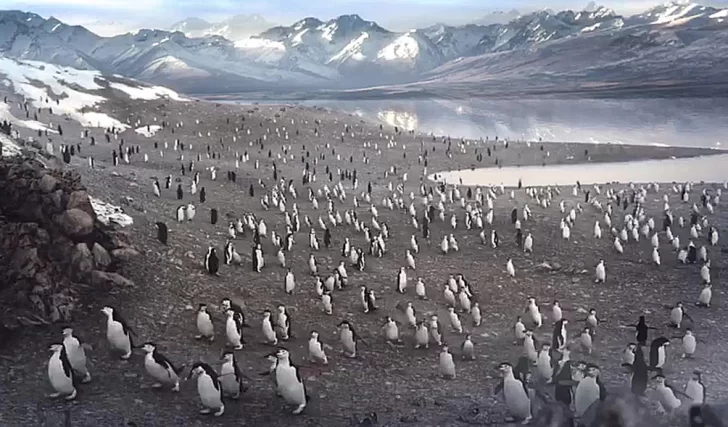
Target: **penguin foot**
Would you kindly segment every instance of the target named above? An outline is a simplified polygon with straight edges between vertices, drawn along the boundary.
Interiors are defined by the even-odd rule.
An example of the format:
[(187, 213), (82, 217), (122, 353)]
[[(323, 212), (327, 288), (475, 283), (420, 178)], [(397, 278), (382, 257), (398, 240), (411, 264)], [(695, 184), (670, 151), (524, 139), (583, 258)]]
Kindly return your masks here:
[(207, 408), (203, 409), (202, 408), (199, 412), (200, 414), (205, 415), (210, 414), (211, 412), (211, 410)]
[(53, 399), (58, 397), (62, 394), (59, 392), (55, 392), (57, 393), (53, 393), (48, 396)]
[(180, 388), (180, 385), (178, 381), (171, 390), (173, 392), (179, 392)]
[(125, 354), (120, 357), (123, 360), (127, 360), (131, 357), (132, 353), (132, 351), (129, 351), (129, 352)]
[(301, 404), (303, 405), (299, 405), (293, 412), (292, 410), (292, 414), (297, 415), (302, 413), (306, 407), (306, 404)]
[(240, 393), (236, 393), (238, 394), (231, 395), (230, 398), (234, 400), (238, 400), (240, 397)]
[(216, 411), (213, 415), (216, 417), (218, 417), (224, 414), (225, 410), (225, 406), (224, 405), (220, 407), (218, 411)]
[(75, 399), (77, 395), (77, 391), (76, 388), (74, 388), (71, 394), (65, 397), (66, 400), (69, 401)]
[(156, 383), (152, 385), (151, 388), (156, 389), (162, 388), (163, 386), (164, 385), (160, 383)]
[(241, 350), (243, 349), (243, 345), (241, 344), (239, 344), (235, 346), (232, 348), (235, 350)]
[(81, 382), (85, 384), (90, 382), (91, 381), (91, 377), (90, 373), (87, 372)]
[(212, 336), (208, 337), (208, 339), (211, 343), (214, 342), (214, 335), (210, 335)]
[(530, 416), (529, 416), (523, 420), (522, 423), (523, 425), (527, 424), (531, 421), (532, 417)]
[(199, 340), (203, 338), (203, 335), (196, 335), (194, 338), (197, 340)]

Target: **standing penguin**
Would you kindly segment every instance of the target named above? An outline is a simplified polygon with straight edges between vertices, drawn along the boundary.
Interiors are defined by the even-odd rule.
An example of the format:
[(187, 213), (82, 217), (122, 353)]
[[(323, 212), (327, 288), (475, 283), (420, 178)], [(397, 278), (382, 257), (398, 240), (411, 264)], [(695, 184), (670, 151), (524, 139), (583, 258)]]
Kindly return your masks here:
[(166, 385), (172, 387), (172, 391), (179, 392), (180, 381), (178, 376), (184, 368), (184, 366), (176, 367), (162, 354), (156, 348), (155, 344), (148, 342), (141, 347), (146, 353), (144, 364), (146, 370), (149, 375), (157, 381), (151, 388), (160, 388)]
[(659, 337), (652, 341), (650, 346), (649, 365), (649, 369), (653, 371), (662, 372), (662, 368), (666, 360), (666, 346), (669, 346), (670, 343), (668, 339), (664, 337)]
[(217, 256), (216, 251), (214, 247), (210, 246), (206, 254), (204, 264), (206, 270), (208, 274), (213, 275), (217, 275), (219, 270), (219, 259)]
[(201, 204), (205, 203), (206, 201), (206, 191), (205, 187), (202, 187), (199, 194), (199, 199)]
[(207, 310), (207, 305), (201, 302), (198, 307), (196, 324), (198, 329), (199, 335), (195, 336), (195, 339), (200, 339), (205, 338), (212, 342), (214, 341), (214, 327), (212, 322), (210, 313)]
[(177, 200), (182, 200), (184, 192), (183, 194), (182, 184), (178, 184), (178, 186), (176, 192), (177, 196)]
[(288, 268), (288, 270), (285, 276), (284, 283), (284, 290), (286, 294), (291, 295), (293, 292), (295, 288), (295, 280), (294, 275), (290, 268)]
[(73, 383), (73, 370), (69, 361), (63, 344), (58, 343), (50, 345), (50, 349), (53, 353), (48, 362), (48, 378), (55, 392), (50, 395), (51, 399), (63, 395), (68, 400), (73, 400), (77, 395), (77, 391)]
[(367, 288), (366, 286), (362, 285), (361, 288), (361, 295), (360, 293), (362, 305), (364, 309), (364, 313), (369, 313), (369, 312), (377, 310), (376, 303), (376, 299), (373, 291)]
[(287, 309), (284, 305), (278, 305), (278, 312), (276, 318), (276, 325), (280, 331), (281, 339), (285, 341), (289, 339), (292, 335), (292, 326), (291, 317)]
[(167, 245), (168, 243), (168, 230), (166, 225), (162, 222), (158, 222), (156, 223), (157, 233), (157, 238), (163, 245)]
[(242, 325), (243, 321), (239, 314), (232, 309), (228, 309), (226, 313), (227, 317), (226, 324), (226, 335), (228, 343), (231, 346), (236, 350), (240, 350), (243, 348)]
[(223, 394), (237, 400), (245, 390), (243, 383), (243, 378), (233, 351), (225, 351), (221, 360), (223, 362), (221, 367), (220, 380), (222, 386)]
[(176, 218), (178, 222), (184, 222), (186, 215), (186, 211), (187, 207), (185, 205), (181, 205), (177, 207), (176, 212)]
[(216, 225), (218, 221), (218, 213), (217, 209), (213, 208), (210, 212), (211, 212), (210, 219), (212, 225)]
[(112, 350), (122, 353), (121, 358), (125, 360), (129, 359), (132, 353), (133, 344), (132, 337), (132, 330), (121, 316), (117, 310), (109, 306), (105, 306), (101, 311), (107, 316), (107, 329), (106, 336)]
[(347, 320), (343, 320), (338, 326), (340, 331), (340, 340), (344, 349), (344, 355), (350, 358), (356, 358), (356, 341), (359, 339), (352, 325)]
[(439, 356), (439, 365), (440, 371), (444, 379), (455, 379), (456, 375), (455, 366), (452, 354), (450, 353), (447, 345), (444, 345), (441, 350)]
[(560, 351), (564, 349), (567, 343), (567, 332), (566, 325), (568, 324), (568, 320), (562, 319), (556, 322), (554, 326), (552, 337), (552, 349)]
[(224, 414), (225, 408), (223, 400), (223, 390), (218, 375), (210, 365), (201, 362), (194, 364), (187, 378), (188, 380), (194, 376), (197, 376), (197, 388), (200, 399), (204, 409), (200, 410), (200, 414), (209, 414), (215, 409), (214, 416), (220, 416)]
[(702, 382), (702, 375), (700, 371), (694, 370), (692, 376), (685, 388), (685, 393), (691, 400), (693, 405), (702, 405), (705, 401), (705, 388)]
[(161, 198), (161, 190), (159, 182), (156, 178), (153, 183), (153, 187), (155, 196), (159, 198), (160, 196)]
[(636, 330), (636, 340), (639, 346), (645, 346), (648, 339), (648, 334), (649, 330), (656, 330), (656, 328), (647, 326), (644, 315), (640, 315), (639, 319), (637, 324), (626, 325), (629, 327), (634, 327)]
[(91, 381), (91, 376), (87, 368), (85, 351), (83, 347), (75, 336), (73, 336), (73, 328), (64, 328), (63, 333), (63, 345), (68, 359), (74, 372), (81, 378), (82, 383), (87, 383)]
[(599, 380), (599, 370), (597, 366), (593, 364), (588, 364), (586, 371), (586, 376), (580, 381), (576, 388), (574, 401), (575, 407), (575, 412), (577, 417), (583, 417), (586, 412), (592, 404), (598, 401), (606, 399), (606, 390)]
[(554, 394), (555, 400), (562, 403), (569, 408), (573, 400), (573, 389), (572, 387), (574, 382), (572, 374), (572, 364), (570, 358), (570, 351), (566, 347), (560, 352), (562, 353), (561, 358), (557, 363), (554, 369), (554, 373), (552, 382), (555, 384), (555, 390)]
[(503, 391), (506, 404), (507, 405), (510, 415), (526, 424), (532, 419), (531, 411), (531, 403), (526, 383), (520, 378), (514, 377), (513, 366), (509, 363), (502, 363), (499, 368), (503, 376)]
[(648, 367), (645, 361), (642, 346), (638, 345), (635, 350), (634, 356), (635, 354), (631, 377), (631, 391), (638, 396), (642, 396), (646, 390), (649, 377)]
[(289, 404), (297, 406), (292, 413), (295, 415), (302, 413), (306, 407), (309, 398), (307, 394), (300, 370), (290, 361), (290, 353), (285, 348), (281, 348), (276, 351), (275, 356), (277, 359), (277, 364), (275, 370), (275, 375), (278, 393)]

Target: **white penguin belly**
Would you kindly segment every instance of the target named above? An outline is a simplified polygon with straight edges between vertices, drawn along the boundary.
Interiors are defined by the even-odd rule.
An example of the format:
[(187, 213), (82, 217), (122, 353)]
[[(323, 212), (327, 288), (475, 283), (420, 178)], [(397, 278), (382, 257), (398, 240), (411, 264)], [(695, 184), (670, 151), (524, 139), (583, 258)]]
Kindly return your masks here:
[(689, 381), (685, 391), (692, 401), (693, 404), (702, 404), (704, 399), (703, 398), (703, 390), (701, 386), (695, 381)]
[(64, 347), (66, 348), (68, 359), (73, 369), (80, 374), (85, 375), (87, 371), (86, 366), (86, 360), (85, 353), (82, 347), (79, 346), (74, 343), (68, 343), (64, 339)]
[(658, 389), (659, 397), (659, 401), (662, 407), (667, 411), (673, 410), (678, 408), (682, 403), (674, 395), (672, 391), (668, 388), (663, 386), (659, 391)]
[(289, 367), (279, 366), (276, 372), (276, 378), (278, 386), (278, 390), (287, 403), (299, 405), (305, 402), (305, 393), (303, 384), (299, 382), (294, 368)]
[(107, 339), (113, 348), (123, 351), (127, 353), (131, 351), (131, 344), (128, 336), (124, 333), (123, 328), (119, 323), (113, 322), (108, 325), (107, 330)]
[(48, 374), (49, 380), (53, 388), (58, 392), (65, 394), (71, 394), (74, 389), (72, 379), (68, 377), (63, 369), (62, 363), (58, 354), (54, 354), (49, 361), (48, 366)]
[(226, 334), (230, 344), (238, 346), (240, 344), (241, 336), (238, 330), (234, 320), (229, 319), (226, 324)]
[(198, 377), (198, 392), (202, 405), (208, 408), (217, 409), (222, 406), (221, 396), (219, 390), (215, 389), (212, 379), (206, 375)]
[(521, 382), (514, 379), (509, 380), (504, 380), (504, 394), (507, 406), (512, 416), (524, 419), (531, 416), (531, 408), (530, 401), (523, 387)]
[(240, 389), (239, 384), (235, 376), (234, 369), (231, 363), (226, 363), (222, 365), (221, 372), (220, 381), (223, 387), (223, 391), (227, 394), (233, 395), (238, 394)]
[(145, 359), (145, 368), (149, 375), (156, 380), (161, 383), (173, 385), (172, 384), (177, 384), (178, 380), (176, 373), (172, 370), (167, 369), (155, 362), (151, 355), (148, 355)]
[(578, 417), (582, 417), (587, 410), (593, 403), (599, 399), (600, 391), (598, 384), (592, 378), (586, 378), (580, 381), (576, 389), (574, 406), (575, 404), (575, 412)]
[(209, 318), (205, 315), (198, 315), (197, 320), (197, 326), (199, 333), (206, 337), (209, 337), (213, 335), (214, 331), (213, 325)]

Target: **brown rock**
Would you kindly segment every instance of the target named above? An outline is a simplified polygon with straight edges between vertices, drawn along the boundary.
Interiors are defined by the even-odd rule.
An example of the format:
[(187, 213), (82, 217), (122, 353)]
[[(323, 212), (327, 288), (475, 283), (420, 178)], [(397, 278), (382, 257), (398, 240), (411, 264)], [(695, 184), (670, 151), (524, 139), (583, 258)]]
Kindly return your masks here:
[(133, 282), (116, 273), (109, 273), (98, 270), (94, 270), (91, 274), (91, 282), (93, 286), (97, 287), (102, 286), (125, 287), (133, 287), (135, 286)]
[(92, 249), (93, 257), (96, 265), (105, 269), (111, 262), (111, 258), (109, 254), (99, 243), (95, 243)]
[(74, 248), (71, 258), (71, 276), (78, 281), (86, 281), (93, 270), (94, 266), (94, 259), (92, 254), (88, 247), (85, 243), (78, 243)]
[(78, 191), (74, 191), (70, 196), (66, 205), (66, 209), (78, 209), (85, 212), (95, 220), (96, 214), (90, 201), (88, 193), (85, 191), (82, 190)]
[(123, 262), (129, 261), (141, 255), (137, 250), (130, 247), (121, 248), (112, 250), (111, 253), (112, 257), (119, 260)]
[(82, 238), (87, 236), (93, 232), (94, 226), (94, 219), (87, 213), (79, 209), (71, 209), (67, 210), (57, 217), (56, 221), (66, 235), (73, 238)]
[(45, 174), (41, 179), (39, 183), (39, 188), (42, 192), (47, 193), (51, 193), (56, 189), (59, 184), (58, 180), (50, 174)]

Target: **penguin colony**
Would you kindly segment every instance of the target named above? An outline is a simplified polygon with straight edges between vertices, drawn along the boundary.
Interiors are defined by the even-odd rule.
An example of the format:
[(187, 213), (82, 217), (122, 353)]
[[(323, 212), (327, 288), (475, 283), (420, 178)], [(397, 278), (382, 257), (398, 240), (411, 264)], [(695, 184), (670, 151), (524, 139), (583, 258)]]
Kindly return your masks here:
[[(712, 308), (711, 257), (719, 253), (720, 231), (710, 221), (720, 207), (725, 184), (696, 192), (690, 182), (661, 189), (658, 184), (557, 187), (468, 187), (444, 183), (408, 182), (408, 172), (392, 167), (385, 172), (386, 187), (360, 183), (353, 155), (343, 159), (334, 142), (326, 142), (319, 132), (319, 123), (268, 120), (264, 123), (239, 122), (236, 132), (243, 140), (256, 125), (266, 130), (249, 145), (268, 152), (267, 158), (251, 160), (249, 152), (234, 152), (223, 143), (206, 145), (206, 152), (194, 152), (191, 144), (159, 142), (142, 158), (176, 156), (180, 164), (179, 173), (152, 180), (149, 197), (176, 201), (178, 207), (155, 223), (158, 245), (173, 245), (176, 231), (165, 223), (193, 224), (204, 221), (216, 226), (224, 241), (212, 237), (199, 265), (221, 287), (243, 276), (253, 282), (257, 274), (281, 273), (279, 297), (259, 314), (248, 312), (230, 297), (220, 301), (197, 301), (197, 314), (188, 318), (198, 341), (225, 345), (218, 363), (192, 362), (183, 367), (168, 359), (154, 342), (136, 343), (136, 333), (117, 308), (103, 307), (107, 345), (125, 361), (136, 352), (143, 354), (143, 368), (155, 387), (177, 393), (184, 381), (194, 381), (203, 414), (225, 415), (225, 409), (250, 389), (240, 367), (246, 351), (250, 346), (271, 345), (264, 371), (274, 380), (276, 392), (296, 415), (304, 413), (311, 398), (305, 378), (312, 369), (334, 369), (350, 359), (377, 357), (370, 342), (379, 339), (406, 358), (400, 347), (409, 346), (432, 358), (442, 379), (458, 381), (458, 364), (480, 360), (476, 344), (489, 339), (480, 329), (496, 314), (513, 316), (512, 334), (515, 345), (522, 347), (522, 357), (482, 369), (496, 369), (501, 378), (496, 386), (511, 417), (526, 424), (533, 418), (539, 400), (556, 400), (569, 407), (577, 419), (586, 417), (609, 393), (600, 378), (603, 370), (623, 373), (631, 391), (641, 397), (651, 383), (655, 391), (651, 396), (666, 413), (706, 400), (699, 361), (691, 378), (670, 378), (670, 361), (677, 357), (691, 358), (700, 352), (701, 323), (688, 315), (688, 305), (709, 313)], [(525, 297), (522, 307), (514, 299), (512, 313), (491, 313), (487, 280), (476, 271), (450, 273), (424, 267), (442, 257), (466, 257), (469, 251), (489, 251), (498, 259), (503, 247), (516, 247), (521, 255), (504, 258), (501, 266), (506, 283), (516, 283), (530, 273), (523, 268), (539, 254), (539, 242), (557, 238), (565, 245), (578, 245), (575, 240), (589, 238), (600, 240), (605, 249), (658, 268), (690, 268), (700, 285), (692, 301), (677, 301), (663, 312), (650, 313), (651, 328), (643, 315), (632, 325), (615, 325), (592, 308), (584, 308), (556, 290), (550, 302)], [(223, 166), (198, 167), (224, 159), (234, 162), (234, 169), (253, 161), (256, 171), (268, 166), (272, 181), (261, 178), (242, 190), (276, 221), (267, 222), (261, 213), (249, 212), (220, 222), (212, 195), (207, 193)], [(92, 381), (83, 346), (68, 327), (61, 342), (52, 344), (47, 374), (55, 397), (83, 398), (83, 384)], [(373, 157), (389, 150), (401, 154), (406, 142), (419, 148), (417, 160), (426, 176), (429, 151), (419, 135), (397, 131), (367, 136), (385, 143), (364, 142), (359, 175)], [(635, 329), (634, 340), (626, 333), (621, 366), (597, 366), (601, 335), (606, 328)], [(325, 330), (301, 330), (295, 323), (297, 299), (316, 299), (324, 316), (330, 316)], [(583, 268), (591, 272), (593, 292), (612, 285), (620, 265), (602, 261)], [(389, 258), (401, 265), (388, 283), (375, 283), (357, 278)], [(295, 154), (286, 142), (306, 126), (322, 141)], [(529, 225), (547, 215), (558, 215), (556, 234), (539, 236)], [(446, 147), (446, 155), (468, 150), (471, 142), (443, 139), (433, 141)], [(664, 217), (649, 217), (643, 208), (649, 199), (662, 198)], [(139, 148), (124, 147), (123, 140), (118, 149), (127, 164), (141, 161)], [(285, 178), (277, 165), (298, 162), (301, 177)], [(381, 331), (358, 329), (365, 316), (381, 319)], [(343, 124), (340, 141), (363, 132), (361, 127)], [(479, 155), (494, 148), (507, 149), (508, 141), (482, 142)], [(391, 249), (393, 235), (410, 243), (400, 254)], [(387, 222), (398, 215), (410, 228), (391, 230)], [(399, 300), (394, 310), (379, 308), (383, 301)], [(670, 381), (688, 380), (682, 391), (670, 387)], [(422, 312), (417, 307), (426, 301), (439, 309)], [(229, 170), (226, 182), (236, 184), (238, 171)], [(496, 216), (495, 209), (509, 206), (510, 216)], [(580, 223), (589, 224), (590, 236), (582, 236)], [(250, 255), (236, 249), (250, 242)], [(123, 167), (114, 149), (112, 165)], [(516, 193), (526, 196), (527, 203), (516, 203)], [(537, 267), (553, 269), (547, 262)]]

